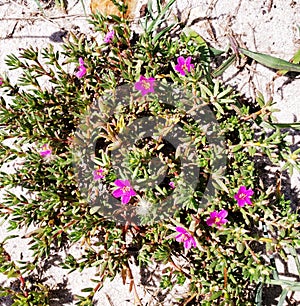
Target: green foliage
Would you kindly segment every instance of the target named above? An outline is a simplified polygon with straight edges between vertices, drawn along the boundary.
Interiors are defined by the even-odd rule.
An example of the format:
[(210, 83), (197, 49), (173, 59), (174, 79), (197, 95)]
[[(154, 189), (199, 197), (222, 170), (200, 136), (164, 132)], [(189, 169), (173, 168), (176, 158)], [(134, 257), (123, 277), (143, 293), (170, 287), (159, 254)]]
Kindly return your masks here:
[[(265, 101), (261, 95), (251, 104), (241, 98), (235, 90), (215, 78), (226, 68), (227, 64), (214, 71), (213, 62), (215, 54), (200, 36), (190, 29), (178, 30), (178, 24), (164, 25), (171, 1), (164, 8), (159, 1), (158, 14), (153, 12), (150, 1), (149, 13), (142, 22), (143, 32), (139, 34), (132, 32), (129, 22), (116, 16), (95, 15), (91, 21), (96, 31), (104, 35), (113, 27), (115, 34), (111, 43), (107, 44), (85, 36), (72, 34), (65, 43), (63, 52), (55, 52), (52, 46), (42, 50), (27, 48), (17, 55), (8, 56), (6, 63), (10, 69), (19, 69), (21, 75), (15, 85), (4, 75), (0, 111), (1, 163), (19, 162), (13, 173), (0, 172), (0, 188), (6, 188), (5, 196), (0, 206), (0, 217), (9, 220), (11, 230), (34, 225), (37, 229), (30, 234), (30, 248), (35, 253), (32, 261), (20, 267), (6, 258), (2, 249), (0, 272), (18, 279), (25, 273), (30, 277), (38, 265), (47, 257), (54, 246), (62, 247), (68, 242), (81, 242), (85, 247), (84, 254), (79, 259), (70, 254), (62, 266), (70, 271), (81, 270), (92, 266), (97, 268), (97, 287), (83, 289), (89, 296), (78, 297), (78, 305), (92, 305), (93, 297), (106, 278), (113, 279), (118, 272), (125, 278), (130, 274), (129, 262), (133, 257), (146, 266), (154, 261), (168, 265), (161, 277), (160, 286), (165, 289), (188, 282), (190, 305), (250, 305), (254, 301), (253, 288), (262, 283), (272, 283), (274, 268), (267, 263), (264, 255), (266, 251), (284, 255), (284, 249), (299, 246), (297, 214), (291, 211), (290, 203), (281, 192), (279, 179), (266, 179), (265, 163), (269, 163), (290, 173), (299, 168), (299, 150), (292, 152), (280, 127), (273, 122), (273, 101)], [(123, 147), (124, 164), (123, 179), (136, 180), (150, 179), (153, 175), (147, 166), (150, 159), (156, 157), (168, 164), (167, 179), (175, 181), (176, 187), (173, 192), (167, 184), (139, 190), (138, 196), (142, 198), (145, 212), (150, 204), (159, 209), (162, 198), (174, 193), (178, 205), (172, 215), (152, 224), (146, 217), (138, 224), (121, 224), (99, 212), (98, 207), (91, 209), (87, 197), (79, 187), (77, 173), (74, 168), (74, 151), (78, 145), (84, 147), (84, 140), (94, 135), (89, 121), (82, 125), (82, 118), (95, 106), (95, 101), (99, 101), (100, 111), (96, 118), (102, 125), (98, 136), (103, 144), (96, 153), (94, 169), (99, 166), (107, 172), (101, 184), (111, 192), (113, 183), (118, 177), (112, 166), (111, 153), (119, 146), (117, 135), (145, 113), (171, 121), (156, 134), (165, 136), (178, 122), (188, 137), (186, 151), (193, 145), (197, 153), (197, 164), (203, 172), (195, 191), (180, 177), (179, 149), (165, 153), (166, 144), (157, 137), (131, 148)], [(215, 115), (219, 128), (212, 132), (220, 134), (225, 140), (223, 148), (228, 161), (223, 172), (213, 167), (213, 160), (219, 156), (215, 153), (203, 128), (179, 107), (183, 96), (173, 97), (179, 108), (166, 107), (154, 94), (142, 99), (137, 91), (130, 92), (131, 105), (125, 98), (116, 104), (110, 103), (109, 94), (124, 84), (129, 86), (138, 81), (140, 75), (154, 77), (162, 83), (156, 87), (163, 92), (168, 83), (191, 93)], [(1, 287), (0, 295), (13, 295), (15, 305), (48, 305), (48, 289), (38, 284), (30, 289), (25, 281), (22, 293)], [(212, 211), (227, 209), (229, 222), (220, 229), (208, 226), (206, 221)], [(254, 190), (253, 205), (239, 207), (234, 197), (241, 185)], [(175, 239), (177, 226), (187, 229), (195, 239), (197, 246), (188, 250)], [(191, 57), (194, 68), (183, 77), (175, 68), (178, 56)], [(207, 181), (211, 175), (217, 192), (209, 195), (205, 208), (200, 204)], [(77, 65), (81, 57), (87, 70), (83, 78), (78, 78), (70, 64)], [(52, 150), (50, 158), (44, 158), (39, 154), (46, 143)], [(262, 224), (274, 235), (270, 238), (263, 235)], [(17, 195), (10, 191), (15, 187), (22, 187), (22, 194)], [(192, 111), (202, 112), (196, 102)], [(79, 125), (82, 133), (75, 134)], [(290, 286), (290, 290), (299, 290), (294, 286)], [(101, 201), (100, 209), (107, 204)], [(185, 303), (184, 298), (177, 303)]]

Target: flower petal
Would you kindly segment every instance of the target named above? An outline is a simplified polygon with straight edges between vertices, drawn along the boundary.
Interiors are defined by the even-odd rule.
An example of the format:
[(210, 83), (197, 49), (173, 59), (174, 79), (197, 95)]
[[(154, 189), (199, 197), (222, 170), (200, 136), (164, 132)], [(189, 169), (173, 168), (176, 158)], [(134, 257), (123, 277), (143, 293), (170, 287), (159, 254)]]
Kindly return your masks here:
[(222, 219), (227, 217), (228, 213), (224, 208), (223, 210), (222, 210), (218, 213), (218, 217)]
[(130, 201), (131, 197), (127, 194), (124, 194), (121, 198), (121, 202), (122, 204), (126, 204)]
[(193, 247), (197, 247), (197, 245), (195, 240), (192, 236), (191, 239), (191, 240)]
[(184, 241), (184, 248), (189, 249), (191, 248), (191, 241), (192, 240), (188, 239)]
[(245, 192), (247, 196), (252, 196), (254, 193), (255, 192), (251, 189), (250, 189)]
[(114, 190), (112, 193), (113, 196), (117, 198), (123, 196), (124, 194), (123, 190), (119, 188), (119, 189)]
[(131, 187), (130, 182), (129, 180), (123, 180), (123, 182), (124, 186)]
[(141, 82), (136, 82), (135, 85), (135, 89), (138, 90), (144, 90), (144, 88)]
[(179, 226), (175, 228), (177, 232), (181, 233), (182, 234), (186, 234), (187, 233), (186, 229), (182, 228), (184, 227), (179, 227)]
[(177, 242), (183, 242), (185, 238), (186, 237), (182, 234), (180, 234), (175, 237), (175, 238)]
[(240, 194), (241, 193), (246, 194), (247, 192), (247, 190), (245, 186), (241, 186), (239, 189), (238, 193)]
[(249, 205), (252, 205), (252, 202), (250, 198), (248, 197), (244, 199), (244, 202)]
[(81, 56), (79, 59), (79, 64), (80, 66), (84, 66), (85, 64), (83, 59), (82, 58)]
[(180, 66), (181, 66), (185, 64), (185, 60), (183, 56), (181, 56), (177, 58), (177, 61)]
[(219, 217), (218, 216), (218, 212), (216, 211), (214, 211), (210, 213), (210, 217), (213, 218)]
[(215, 218), (210, 218), (206, 220), (206, 222), (208, 226), (212, 226), (215, 222)]
[(127, 192), (125, 193), (129, 196), (135, 196), (136, 194), (136, 192), (132, 189), (131, 189)]
[(80, 66), (79, 69), (80, 70), (76, 73), (76, 77), (81, 78), (85, 75), (87, 71), (85, 67), (84, 66)]
[(239, 199), (238, 202), (238, 206), (240, 207), (244, 207), (245, 205), (245, 200), (241, 199)]
[(117, 186), (122, 188), (123, 187), (127, 185), (125, 185), (123, 180), (118, 179), (114, 181), (114, 184)]
[(224, 224), (228, 222), (228, 220), (227, 219), (223, 219), (219, 221), (221, 222), (220, 223)]
[(187, 67), (188, 66), (191, 64), (191, 59), (192, 59), (190, 55), (189, 58), (188, 56), (185, 63)]

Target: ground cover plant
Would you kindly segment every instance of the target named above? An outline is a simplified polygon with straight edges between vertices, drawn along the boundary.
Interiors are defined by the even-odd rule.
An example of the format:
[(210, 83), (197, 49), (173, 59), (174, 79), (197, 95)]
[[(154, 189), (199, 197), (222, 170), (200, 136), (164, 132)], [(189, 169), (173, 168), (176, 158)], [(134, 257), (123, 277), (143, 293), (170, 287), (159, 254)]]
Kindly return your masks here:
[[(1, 164), (15, 161), (13, 173), (0, 172), (1, 187), (5, 194), (0, 207), (1, 218), (9, 220), (10, 229), (20, 229), (33, 224), (37, 229), (30, 235), (30, 248), (35, 252), (31, 262), (12, 262), (5, 250), (5, 240), (1, 245), (1, 272), (18, 280), (18, 288), (1, 287), (0, 295), (11, 297), (15, 305), (50, 305), (51, 290), (45, 284), (28, 282), (36, 270), (53, 249), (68, 247), (68, 243), (79, 242), (85, 246), (85, 253), (79, 258), (69, 255), (62, 267), (70, 271), (81, 270), (92, 266), (98, 268), (94, 288), (83, 288), (85, 295), (77, 297), (77, 305), (93, 305), (94, 296), (106, 278), (113, 278), (119, 272), (134, 291), (137, 304), (144, 305), (135, 289), (135, 284), (129, 263), (133, 261), (144, 267), (155, 261), (167, 265), (161, 274), (160, 289), (170, 289), (176, 284), (188, 286), (187, 293), (173, 301), (174, 305), (262, 305), (263, 286), (267, 284), (287, 285), (278, 304), (283, 305), (288, 290), (299, 290), (299, 283), (288, 283), (278, 278), (273, 257), (276, 253), (285, 259), (288, 250), (297, 258), (295, 250), (299, 245), (298, 231), (299, 227), (298, 215), (282, 192), (279, 172), (299, 170), (299, 150), (292, 151), (281, 128), (298, 125), (278, 125), (273, 117), (274, 103), (258, 95), (256, 101), (248, 101), (218, 78), (237, 56), (245, 55), (276, 69), (297, 71), (298, 65), (276, 60), (275, 68), (270, 56), (261, 56), (238, 48), (233, 41), (228, 52), (213, 49), (195, 32), (174, 21), (166, 23), (173, 0), (164, 6), (157, 2), (157, 12), (152, 11), (151, 1), (146, 16), (141, 21), (143, 31), (137, 33), (132, 30), (128, 20), (117, 16), (94, 15), (91, 21), (96, 32), (102, 35), (103, 40), (70, 33), (65, 42), (63, 52), (54, 51), (53, 46), (40, 50), (32, 48), (25, 49), (18, 55), (9, 55), (6, 62), (10, 69), (19, 69), (20, 77), (16, 83), (10, 82), (6, 75), (1, 75)], [(267, 164), (278, 170), (272, 175), (266, 168)], [(215, 66), (216, 59), (223, 60), (223, 65)], [(126, 13), (126, 6), (119, 5), (120, 11)], [(22, 188), (21, 194), (14, 191), (17, 186)]]

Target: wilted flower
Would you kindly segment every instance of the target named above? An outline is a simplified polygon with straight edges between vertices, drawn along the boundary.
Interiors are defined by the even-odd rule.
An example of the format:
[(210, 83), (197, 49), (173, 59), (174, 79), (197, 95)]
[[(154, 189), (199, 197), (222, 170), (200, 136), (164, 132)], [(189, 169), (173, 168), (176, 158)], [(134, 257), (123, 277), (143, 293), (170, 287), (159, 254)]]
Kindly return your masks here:
[(175, 188), (175, 184), (172, 180), (170, 183), (169, 181), (169, 185), (173, 190)]
[(228, 214), (228, 212), (224, 209), (219, 212), (218, 211), (214, 211), (210, 213), (210, 217), (206, 220), (207, 225), (210, 226), (216, 225), (219, 228), (221, 228), (223, 224), (227, 223), (228, 221), (226, 218)]
[(135, 83), (135, 89), (141, 91), (142, 97), (150, 92), (154, 93), (155, 78), (151, 77), (149, 78), (143, 77), (145, 76), (140, 76), (140, 80), (139, 81)]
[(196, 242), (192, 235), (185, 229), (182, 227), (176, 227), (176, 231), (179, 232), (179, 236), (178, 234), (175, 239), (179, 242), (183, 242), (184, 244), (184, 248), (189, 249), (192, 247), (196, 247)]
[(130, 201), (131, 197), (136, 195), (136, 193), (131, 186), (129, 180), (117, 180), (113, 183), (119, 188), (113, 191), (112, 194), (113, 196), (117, 198), (121, 197), (121, 202), (122, 204), (126, 204)]
[(79, 60), (79, 64), (78, 71), (76, 74), (76, 75), (78, 78), (82, 78), (86, 73), (87, 71), (84, 65), (85, 65), (85, 64), (82, 58), (80, 56)]
[(175, 66), (175, 70), (179, 72), (181, 75), (185, 76), (186, 74), (186, 72), (190, 72), (192, 67), (193, 69), (195, 65), (191, 64), (191, 56), (190, 56), (185, 60), (183, 56), (181, 56), (177, 58), (177, 63), (179, 63)]
[(242, 207), (246, 204), (251, 205), (252, 205), (251, 199), (250, 198), (253, 194), (254, 193), (252, 189), (247, 190), (245, 186), (241, 186), (238, 191), (237, 194), (236, 193), (234, 197), (237, 201), (239, 206)]
[(104, 41), (106, 43), (110, 43), (112, 40), (115, 34), (114, 30), (112, 30), (108, 32), (104, 38), (103, 42)]
[(104, 170), (100, 168), (101, 169), (97, 169), (93, 171), (93, 179), (96, 180), (102, 179), (106, 176), (104, 175), (103, 174)]
[(44, 157), (48, 157), (52, 154), (52, 150), (49, 145), (50, 144), (44, 144), (41, 149), (42, 149), (39, 153), (41, 157), (46, 158)]

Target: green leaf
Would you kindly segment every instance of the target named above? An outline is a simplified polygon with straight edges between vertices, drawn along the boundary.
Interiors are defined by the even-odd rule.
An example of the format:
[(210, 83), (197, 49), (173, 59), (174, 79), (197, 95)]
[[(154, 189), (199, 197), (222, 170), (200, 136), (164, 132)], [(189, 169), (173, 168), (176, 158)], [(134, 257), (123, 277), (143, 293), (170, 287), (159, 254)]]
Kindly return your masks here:
[(285, 300), (288, 293), (288, 289), (286, 287), (281, 293), (279, 301), (277, 305), (279, 306), (283, 306), (285, 304)]
[[(162, 23), (165, 18), (165, 16), (170, 7), (174, 4), (176, 0), (172, 0), (168, 3), (167, 3), (165, 7), (159, 12), (158, 16), (156, 16), (150, 25), (150, 26), (145, 29), (147, 33), (151, 33)], [(149, 4), (148, 2), (148, 10), (150, 11), (152, 11), (152, 0)], [(149, 7), (151, 7), (150, 10), (149, 9)], [(153, 16), (152, 17), (153, 19)]]
[(229, 194), (229, 190), (228, 189), (221, 179), (217, 178), (213, 178), (213, 186), (220, 190), (222, 190)]
[(295, 249), (296, 248), (291, 248), (293, 247), (289, 248), (289, 250), (295, 261), (297, 268), (299, 276), (300, 274), (300, 263), (298, 255)]
[(223, 74), (227, 68), (228, 68), (234, 63), (236, 59), (236, 55), (232, 55), (217, 68), (212, 72), (212, 77), (215, 78), (216, 78)]
[(223, 293), (223, 291), (221, 290), (219, 291), (218, 291), (212, 294), (209, 300), (210, 301), (212, 301), (218, 299)]
[(300, 129), (300, 123), (298, 122), (294, 122), (296, 123), (268, 123), (272, 126), (274, 126), (280, 128), (289, 128)]
[(164, 34), (169, 32), (176, 24), (171, 24), (171, 25), (165, 28), (161, 31), (153, 38), (152, 42), (153, 46)]
[(92, 215), (98, 212), (99, 210), (100, 212), (101, 207), (99, 206), (94, 206), (90, 208), (90, 214), (92, 214)]
[(82, 292), (91, 292), (95, 289), (91, 288), (85, 288), (80, 291)]
[(263, 283), (259, 283), (259, 284), (256, 289), (255, 300), (254, 299), (255, 306), (261, 306), (262, 304), (262, 299)]
[(242, 242), (238, 241), (236, 245), (237, 250), (239, 253), (243, 253), (245, 246)]
[(291, 63), (285, 60), (265, 54), (251, 51), (246, 49), (240, 48), (237, 49), (243, 54), (251, 58), (261, 64), (269, 68), (275, 69), (278, 70), (285, 70), (293, 72), (300, 72), (300, 65)]
[(186, 35), (188, 38), (193, 40), (200, 46), (207, 47), (207, 43), (206, 42), (197, 32), (192, 29), (188, 27), (185, 27), (183, 31)]

